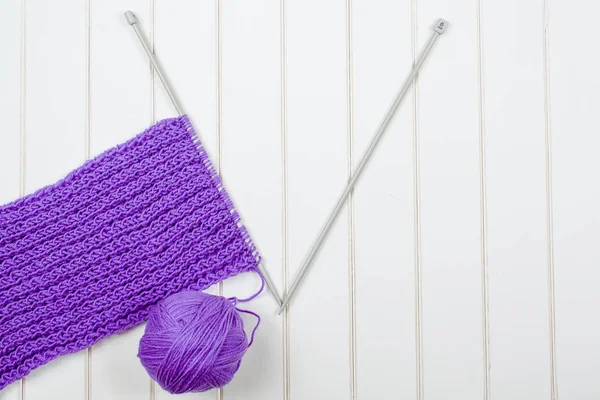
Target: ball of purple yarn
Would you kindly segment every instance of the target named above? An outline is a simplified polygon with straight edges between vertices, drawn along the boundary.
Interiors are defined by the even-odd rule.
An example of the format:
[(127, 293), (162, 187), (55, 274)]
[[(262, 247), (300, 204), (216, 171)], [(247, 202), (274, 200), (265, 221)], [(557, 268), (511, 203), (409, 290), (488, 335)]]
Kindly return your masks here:
[(224, 386), (230, 382), (240, 366), (242, 358), (248, 347), (248, 340), (243, 328), (243, 322), (232, 301), (220, 296), (211, 295), (200, 291), (184, 291), (168, 297), (151, 309), (143, 337), (140, 341), (138, 356), (149, 375), (164, 389), (171, 393), (199, 392)]

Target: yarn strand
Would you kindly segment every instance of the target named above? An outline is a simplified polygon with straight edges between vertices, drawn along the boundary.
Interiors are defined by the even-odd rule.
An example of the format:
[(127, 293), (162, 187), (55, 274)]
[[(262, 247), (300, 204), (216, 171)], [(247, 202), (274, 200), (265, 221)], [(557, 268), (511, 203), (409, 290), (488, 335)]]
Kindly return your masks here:
[[(255, 272), (257, 273), (261, 280), (261, 286), (258, 291), (249, 297), (244, 299), (240, 299), (233, 297), (227, 298), (234, 301), (234, 306), (239, 302), (248, 302), (252, 300), (262, 293), (264, 289), (265, 285), (265, 281), (264, 277), (258, 268), (254, 268)], [(240, 312), (247, 314), (252, 315), (257, 318), (257, 322), (251, 333), (250, 341), (249, 342), (248, 347), (250, 347), (254, 340), (254, 335), (260, 324), (261, 320), (260, 316), (256, 313), (249, 310), (241, 309), (236, 307), (235, 309)]]
[(236, 307), (236, 311), (252, 315), (257, 318), (257, 322), (251, 333), (250, 342), (249, 340), (248, 347), (249, 347), (253, 344), (255, 333), (258, 328), (260, 324), (261, 320), (260, 316), (258, 314), (248, 310), (242, 309)]

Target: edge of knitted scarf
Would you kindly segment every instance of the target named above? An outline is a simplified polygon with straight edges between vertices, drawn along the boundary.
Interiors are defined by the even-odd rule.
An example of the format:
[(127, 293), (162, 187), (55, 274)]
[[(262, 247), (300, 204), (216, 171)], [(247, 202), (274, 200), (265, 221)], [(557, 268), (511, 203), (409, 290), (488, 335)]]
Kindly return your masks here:
[(252, 252), (252, 255), (255, 256), (256, 266), (261, 262), (261, 257), (258, 250), (245, 226), (242, 222), (242, 219), (226, 189), (220, 177), (201, 141), (199, 136), (192, 125), (190, 120), (187, 114), (180, 116), (183, 122), (187, 132), (199, 151), (201, 161), (203, 162), (209, 172), (211, 177), (217, 186), (219, 192), (222, 199), (229, 208), (230, 213), (234, 216), (236, 224), (240, 230), (245, 241)]

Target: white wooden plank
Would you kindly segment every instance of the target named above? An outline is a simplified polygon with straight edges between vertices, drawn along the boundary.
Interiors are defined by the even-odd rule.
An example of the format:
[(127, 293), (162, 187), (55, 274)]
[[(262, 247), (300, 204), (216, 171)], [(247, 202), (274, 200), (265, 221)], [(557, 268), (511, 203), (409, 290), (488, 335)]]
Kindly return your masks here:
[[(295, 277), (299, 266), (347, 181), (348, 127), (346, 80), (346, 1), (325, 2), (314, 0), (300, 2), (286, 2), (285, 16), (287, 81), (288, 194), (289, 261), (291, 278)], [(349, 297), (348, 230), (347, 211), (343, 210), (341, 215), (293, 301), (289, 310), (290, 382), (290, 398), (310, 398), (315, 399), (350, 398), (349, 318), (350, 306)]]
[[(85, 159), (86, 79), (86, 8), (84, 2), (74, 3), (66, 0), (50, 3), (38, 0), (31, 0), (26, 3), (26, 83), (26, 192), (30, 193), (42, 187), (53, 183), (81, 164)], [(86, 382), (85, 376), (86, 352), (61, 357), (31, 373), (25, 380), (25, 399), (48, 399), (48, 392), (62, 399), (79, 399), (84, 395)]]
[(485, 138), (487, 205), (487, 233), (490, 306), (489, 310), (490, 330), (491, 398), (530, 399), (549, 399), (551, 390), (549, 317), (548, 304), (548, 278), (546, 215), (546, 185), (543, 53), (542, 1), (529, 2), (506, 1), (493, 5), (483, 4), (481, 16), (483, 48)]
[(600, 59), (592, 44), (596, 34), (597, 16), (600, 11), (600, 4), (588, 1), (574, 1), (567, 3), (552, 0), (548, 2), (549, 24), (549, 47), (551, 102), (551, 146), (554, 247), (554, 256), (556, 320), (556, 365), (558, 377), (558, 398), (567, 399), (592, 398), (600, 396), (600, 323), (597, 317), (597, 306), (600, 302), (600, 293), (597, 288), (600, 277), (598, 247), (600, 240), (600, 191), (597, 183), (600, 160), (597, 155), (600, 139), (597, 134), (597, 114), (600, 104), (597, 94), (600, 89)]
[[(283, 193), (281, 139), (280, 14), (280, 3), (269, 0), (252, 1), (235, 0), (222, 3), (222, 69), (222, 148), (221, 171), (225, 185), (262, 255), (266, 268), (282, 294), (282, 207)], [(247, 352), (234, 380), (224, 390), (224, 399), (283, 399), (283, 331), (282, 318), (276, 315), (277, 304), (266, 290), (259, 298), (239, 306), (259, 313), (262, 319), (253, 344)], [(256, 291), (260, 284), (257, 274), (251, 273), (224, 281), (224, 296), (248, 297)], [(246, 330), (249, 334), (256, 323), (256, 317), (243, 315)]]
[[(217, 46), (216, 25), (217, 9), (215, 1), (201, 2), (186, 0), (174, 1), (156, 0), (154, 11), (154, 25), (153, 32), (155, 52), (182, 107), (189, 116), (201, 138), (203, 145), (215, 163), (218, 161), (217, 138)], [(155, 77), (155, 116), (157, 120), (164, 118), (176, 116), (176, 113), (157, 77)], [(203, 393), (193, 393), (181, 395), (171, 395), (155, 383), (156, 400), (171, 398), (216, 399), (219, 391), (214, 390)], [(212, 287), (207, 291), (217, 293), (217, 287)], [(150, 32), (150, 26), (146, 25), (147, 32)]]
[[(91, 151), (92, 157), (113, 146), (129, 139), (149, 126), (151, 122), (151, 76), (148, 60), (131, 28), (124, 20), (123, 12), (128, 9), (133, 10), (139, 17), (142, 29), (147, 33), (150, 26), (150, 1), (128, 0), (95, 2), (92, 6), (91, 57)], [(143, 332), (143, 327), (139, 326), (119, 335), (115, 335), (101, 341), (91, 349), (90, 394), (93, 399), (149, 399), (151, 380), (141, 365), (137, 356), (139, 340)]]
[(5, 3), (4, 11), (0, 15), (0, 35), (3, 45), (4, 59), (0, 66), (0, 88), (0, 124), (3, 130), (0, 142), (0, 204), (4, 204), (15, 199), (19, 196), (20, 180), (20, 114), (21, 108), (20, 104), (21, 98), (20, 92), (21, 82), (21, 42), (22, 26), (21, 7), (19, 1), (14, 0)]
[(420, 72), (418, 84), (417, 117), (417, 129), (420, 164), (420, 217), (422, 289), (423, 383), (424, 397), (441, 398), (481, 399), (484, 389), (482, 273), (481, 262), (480, 158), (479, 149), (478, 89), (477, 28), (477, 1), (450, 2), (439, 0), (424, 0), (418, 2), (418, 52), (430, 37), (432, 25), (439, 16), (447, 19), (451, 25), (446, 34), (441, 37), (429, 60)]
[[(21, 1), (13, 0), (4, 3), (3, 11), (0, 15), (0, 36), (2, 43), (4, 58), (0, 65), (0, 88), (0, 121), (3, 131), (0, 137), (0, 204), (4, 204), (19, 197), (21, 185), (21, 173), (20, 169), (22, 156), (20, 145), (21, 141), (20, 123), (21, 117), (21, 73), (22, 13)], [(8, 386), (0, 392), (0, 400), (15, 400), (20, 399), (21, 387), (21, 382), (17, 381)]]
[[(410, 399), (416, 398), (415, 301), (414, 216), (413, 117), (410, 94), (394, 119), (355, 190), (354, 203), (356, 250), (357, 398), (387, 398), (393, 393), (394, 397)], [(353, 120), (354, 124), (353, 161), (356, 165), (398, 92), (412, 64), (410, 2), (352, 0)]]

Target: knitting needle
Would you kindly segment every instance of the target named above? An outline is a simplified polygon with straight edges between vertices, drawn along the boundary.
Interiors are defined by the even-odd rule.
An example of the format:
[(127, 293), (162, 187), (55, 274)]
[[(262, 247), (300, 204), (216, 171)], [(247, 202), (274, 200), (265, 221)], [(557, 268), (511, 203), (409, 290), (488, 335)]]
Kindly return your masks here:
[[(126, 11), (124, 14), (129, 25), (131, 25), (135, 32), (150, 61), (156, 72), (175, 109), (179, 115), (183, 115), (182, 110), (161, 69), (158, 64), (157, 60), (147, 43), (138, 26), (138, 19), (132, 11)], [(266, 269), (261, 262), (258, 267), (267, 287), (275, 300), (278, 306), (282, 304), (281, 299)]]
[(137, 25), (139, 21), (138, 20), (136, 15), (131, 11), (127, 11), (124, 13), (128, 24), (132, 26), (141, 44), (150, 60), (150, 61), (163, 85), (163, 86), (169, 97), (176, 111), (179, 115), (183, 115), (182, 110), (171, 89), (153, 53), (148, 45), (139, 28)]
[(438, 19), (433, 27), (433, 31), (429, 40), (422, 51), (417, 61), (387, 114), (381, 123), (366, 151), (355, 170), (350, 180), (309, 252), (300, 268), (299, 272), (286, 295), (280, 308), (277, 314), (281, 314), (293, 297), (327, 235), (344, 205), (346, 200), (351, 192), (369, 160), (381, 138), (385, 132), (411, 85), (418, 72), (440, 35), (444, 33), (448, 25), (446, 21), (442, 19)]

